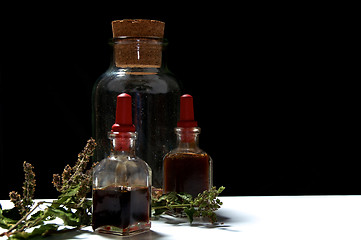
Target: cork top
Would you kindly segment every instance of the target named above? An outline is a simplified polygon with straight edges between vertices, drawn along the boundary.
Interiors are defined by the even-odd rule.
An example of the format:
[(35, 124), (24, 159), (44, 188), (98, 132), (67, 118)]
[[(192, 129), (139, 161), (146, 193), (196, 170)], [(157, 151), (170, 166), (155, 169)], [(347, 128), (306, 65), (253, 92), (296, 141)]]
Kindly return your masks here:
[(130, 37), (137, 37), (158, 38), (163, 38), (164, 32), (165, 23), (160, 21), (155, 20), (137, 19), (125, 19), (123, 20), (118, 20), (112, 21), (113, 38)]

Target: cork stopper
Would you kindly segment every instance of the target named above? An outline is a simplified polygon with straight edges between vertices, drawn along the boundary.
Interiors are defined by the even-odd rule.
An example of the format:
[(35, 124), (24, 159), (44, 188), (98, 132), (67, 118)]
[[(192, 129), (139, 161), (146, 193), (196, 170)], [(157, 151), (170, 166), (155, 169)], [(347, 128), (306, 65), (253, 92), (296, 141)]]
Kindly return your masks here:
[(155, 20), (137, 19), (125, 19), (123, 20), (116, 20), (112, 22), (113, 38), (132, 37), (149, 38), (163, 38), (164, 32), (165, 23), (160, 21)]
[(161, 66), (162, 54), (162, 40), (164, 33), (164, 29), (165, 23), (157, 20), (133, 19), (126, 19), (122, 20), (117, 20), (112, 22), (113, 36), (115, 42), (114, 49), (114, 60), (116, 67), (125, 68), (133, 67), (144, 68), (150, 67), (151, 68), (158, 68)]

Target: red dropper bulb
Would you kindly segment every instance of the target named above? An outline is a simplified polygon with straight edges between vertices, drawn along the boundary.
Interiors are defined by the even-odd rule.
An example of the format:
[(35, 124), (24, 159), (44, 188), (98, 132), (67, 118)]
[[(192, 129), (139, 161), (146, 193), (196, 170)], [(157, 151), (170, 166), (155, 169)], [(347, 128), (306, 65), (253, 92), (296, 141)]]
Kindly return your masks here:
[(178, 127), (187, 128), (197, 127), (197, 121), (194, 120), (193, 98), (192, 96), (188, 94), (185, 94), (181, 96), (180, 101), (180, 119), (177, 124)]
[(133, 125), (132, 118), (132, 103), (131, 96), (125, 93), (123, 93), (117, 96), (116, 117), (115, 124), (113, 124), (112, 129), (113, 132), (135, 132), (135, 126)]

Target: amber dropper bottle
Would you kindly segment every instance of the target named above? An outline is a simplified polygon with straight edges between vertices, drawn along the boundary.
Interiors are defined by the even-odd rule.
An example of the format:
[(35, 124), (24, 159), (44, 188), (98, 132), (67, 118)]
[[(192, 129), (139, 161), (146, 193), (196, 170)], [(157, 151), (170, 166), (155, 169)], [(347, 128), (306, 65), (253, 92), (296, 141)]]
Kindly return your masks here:
[(173, 192), (181, 192), (188, 193), (195, 197), (200, 193), (211, 188), (213, 183), (212, 175), (213, 171), (213, 166), (211, 157), (198, 146), (200, 130), (197, 123), (194, 119), (193, 98), (191, 95), (186, 94), (180, 97), (180, 118), (175, 129), (175, 132), (177, 136), (177, 147), (166, 155), (163, 160), (164, 188), (164, 193)]

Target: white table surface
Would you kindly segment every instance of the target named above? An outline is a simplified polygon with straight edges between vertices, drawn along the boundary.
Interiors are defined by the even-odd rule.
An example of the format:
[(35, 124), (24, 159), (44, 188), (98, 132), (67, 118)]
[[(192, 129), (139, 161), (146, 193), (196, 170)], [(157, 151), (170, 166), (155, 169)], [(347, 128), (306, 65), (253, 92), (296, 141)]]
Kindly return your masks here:
[[(214, 225), (207, 223), (198, 222), (191, 225), (182, 219), (162, 218), (152, 222), (152, 227), (150, 232), (137, 235), (133, 237), (123, 237), (127, 239), (159, 239), (163, 240), (174, 239), (198, 239), (202, 240), (217, 239), (238, 239), (243, 240), (254, 239), (275, 239), (280, 240), (285, 239), (289, 240), (306, 239), (308, 240), (315, 239), (319, 240), (324, 239), (361, 240), (361, 196), (275, 196), (265, 197), (220, 197), (224, 204), (221, 209), (217, 211), (218, 218), (223, 224)], [(121, 237), (108, 235), (102, 235), (93, 233), (91, 227), (87, 227), (82, 230), (66, 233), (45, 239), (92, 239), (96, 240), (111, 239), (119, 239)], [(0, 201), (4, 209), (13, 206), (9, 201)]]

